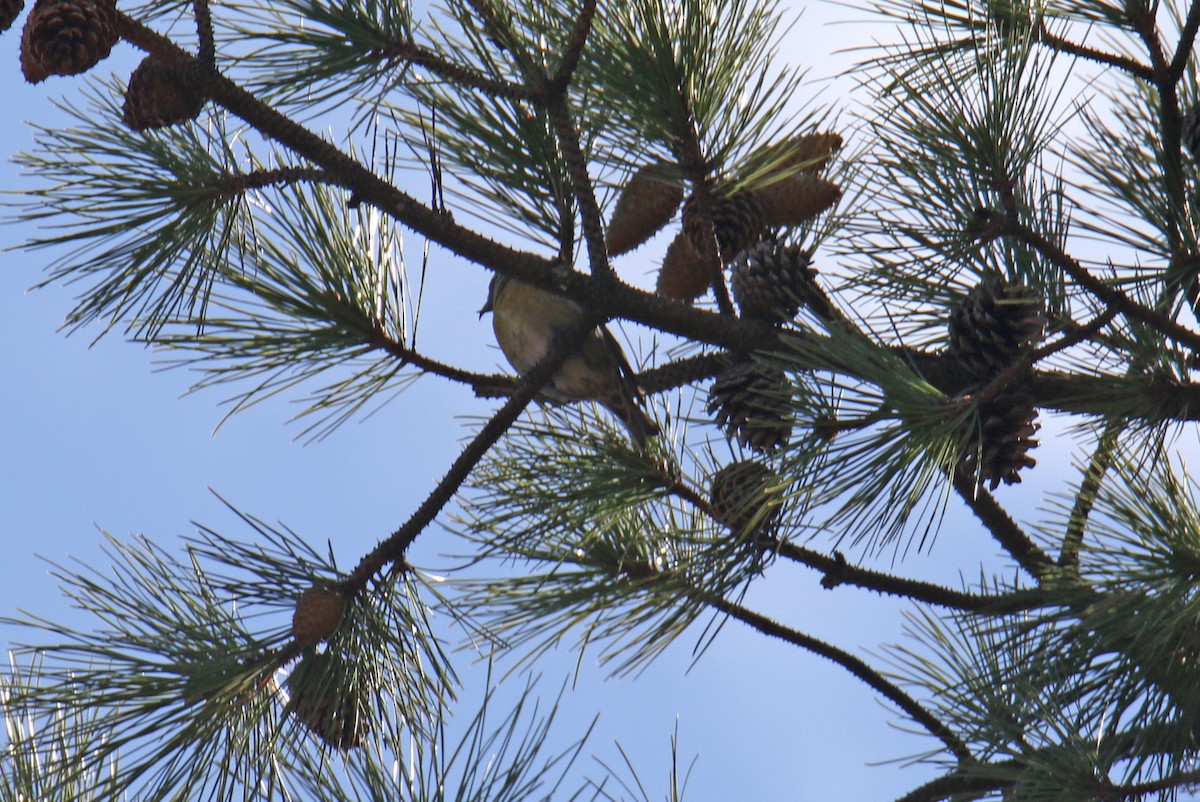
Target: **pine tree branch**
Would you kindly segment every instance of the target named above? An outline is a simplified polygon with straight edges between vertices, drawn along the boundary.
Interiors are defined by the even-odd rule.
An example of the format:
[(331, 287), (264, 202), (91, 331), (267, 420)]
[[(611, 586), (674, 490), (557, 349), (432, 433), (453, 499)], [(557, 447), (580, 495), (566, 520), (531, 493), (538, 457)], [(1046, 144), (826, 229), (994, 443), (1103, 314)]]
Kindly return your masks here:
[(577, 68), (591, 31), (597, 7), (597, 0), (583, 0), (582, 7), (558, 68), (549, 81), (548, 90), (551, 96), (565, 96), (566, 90)]
[(696, 592), (705, 603), (767, 635), (808, 650), (837, 664), (889, 700), (912, 719), (941, 741), (949, 752), (961, 762), (973, 762), (974, 758), (963, 741), (921, 704), (858, 657), (823, 641), (785, 626), (775, 621), (723, 598)]
[(1079, 561), (1079, 554), (1088, 520), (1100, 490), (1103, 478), (1113, 464), (1118, 437), (1126, 426), (1126, 422), (1118, 418), (1109, 422), (1103, 431), (1086, 469), (1069, 516), (1059, 555), (1058, 564), (1064, 568), (1077, 569)]
[(1148, 5), (1131, 3), (1126, 7), (1131, 23), (1146, 47), (1153, 68), (1151, 81), (1159, 94), (1159, 130), (1162, 147), (1160, 153), (1163, 175), (1171, 202), (1168, 207), (1168, 219), (1164, 221), (1163, 229), (1167, 235), (1167, 251), (1174, 254), (1182, 240), (1181, 231), (1187, 230), (1187, 221), (1183, 218), (1188, 208), (1185, 178), (1181, 160), (1181, 116), (1178, 103), (1177, 82), (1172, 65), (1168, 61), (1159, 31), (1155, 12)]
[(1160, 312), (1137, 303), (1122, 291), (1101, 281), (1059, 247), (1041, 234), (1013, 217), (1006, 215), (1000, 226), (1002, 232), (1033, 248), (1109, 307), (1117, 309), (1122, 314), (1145, 323), (1161, 333), (1193, 349), (1200, 349), (1200, 335), (1181, 325)]
[(1192, 770), (1178, 772), (1156, 780), (1115, 786), (1109, 785), (1094, 790), (1096, 800), (1112, 800), (1112, 802), (1132, 802), (1154, 794), (1178, 789), (1184, 786), (1192, 788), (1200, 784), (1200, 770)]
[(456, 223), (450, 216), (430, 208), (395, 187), (326, 140), (267, 105), (214, 69), (207, 68), (194, 57), (170, 40), (118, 10), (117, 15), (119, 33), (126, 41), (175, 65), (193, 78), (199, 91), (246, 122), (263, 135), (276, 141), (325, 169), (343, 186), (352, 189), (360, 202), (368, 202), (433, 241), (471, 261), (536, 283), (540, 277), (543, 281), (552, 263), (537, 255), (509, 248)]
[[(1013, 787), (1028, 761), (1020, 758), (1012, 758), (1007, 760), (960, 769), (932, 780), (900, 797), (896, 802), (938, 802), (963, 798), (967, 794), (981, 795)], [(1179, 772), (1154, 780), (1123, 785), (1100, 784), (1083, 790), (1089, 799), (1117, 802), (1130, 802), (1160, 792), (1200, 783), (1200, 769)], [(1106, 754), (1127, 758), (1138, 753), (1139, 731), (1135, 730), (1115, 733), (1106, 738)], [(989, 769), (997, 776), (986, 776)], [(1124, 743), (1114, 744), (1118, 739)]]
[(477, 91), (485, 95), (514, 101), (532, 99), (533, 93), (525, 87), (490, 77), (468, 66), (451, 62), (434, 52), (410, 40), (399, 40), (378, 51), (380, 56), (386, 59), (399, 59), (426, 69), (456, 86)]
[(1189, 10), (1180, 34), (1180, 38), (1166, 76), (1167, 80), (1176, 86), (1185, 73), (1188, 61), (1191, 56), (1197, 33), (1200, 28), (1200, 0), (1192, 0), (1189, 6)]
[(201, 63), (210, 67), (215, 66), (215, 41), (211, 11), (208, 0), (193, 0), (193, 9), (196, 23), (199, 44), (198, 49), (198, 58)]
[(559, 143), (560, 150), (565, 160), (573, 194), (578, 205), (592, 275), (607, 283), (613, 279), (613, 273), (604, 237), (602, 217), (577, 131), (564, 93), (554, 94), (547, 89), (546, 106), (549, 118)]
[(1155, 70), (1130, 58), (1097, 50), (1078, 44), (1052, 33), (1042, 18), (1039, 22), (1038, 41), (1059, 52), (1085, 59), (1102, 65), (1115, 67), (1124, 71), (1135, 77), (1149, 82), (1153, 81)]
[(302, 182), (327, 184), (341, 186), (337, 176), (319, 167), (310, 167), (298, 166), (267, 169), (258, 169), (247, 172), (228, 172), (216, 178), (212, 183), (215, 189), (225, 197), (240, 195), (251, 189), (260, 189), (265, 187), (290, 185)]
[(586, 316), (570, 330), (562, 332), (558, 340), (543, 359), (524, 375), (517, 389), (476, 435), (454, 462), (438, 484), (406, 522), (362, 559), (340, 589), (351, 597), (361, 592), (372, 578), (387, 565), (401, 562), (409, 546), (453, 497), (478, 463), (507, 430), (544, 385), (552, 377), (566, 357), (573, 352), (599, 323), (595, 318)]
[(980, 795), (1010, 787), (1015, 783), (1010, 779), (989, 778), (975, 774), (951, 773), (934, 779), (900, 797), (896, 802), (942, 802), (946, 800), (962, 798), (967, 794), (976, 795), (968, 798), (975, 798)]
[(851, 565), (839, 551), (831, 557), (785, 540), (768, 540), (765, 547), (778, 551), (779, 556), (804, 564), (825, 574), (821, 582), (823, 588), (832, 589), (843, 584), (941, 607), (968, 612), (1004, 615), (1024, 612), (1058, 604), (1042, 590), (1015, 591), (1003, 594), (977, 594), (960, 591), (931, 583), (888, 574)]
[(685, 385), (713, 378), (729, 365), (729, 357), (723, 353), (708, 353), (674, 361), (641, 372), (635, 378), (637, 386), (647, 393), (654, 394)]
[(1154, 12), (1147, 3), (1131, 2), (1125, 5), (1125, 13), (1132, 27), (1142, 40), (1150, 57), (1152, 73), (1151, 82), (1156, 82), (1158, 77), (1167, 67), (1166, 56), (1158, 30)]
[[(785, 558), (808, 566), (823, 573), (822, 587), (830, 590), (844, 584), (950, 609), (998, 615), (1018, 613), (1060, 604), (1041, 590), (1017, 591), (1001, 595), (973, 594), (922, 581), (910, 579), (850, 565), (839, 550), (831, 557), (784, 539), (762, 536), (756, 540), (765, 550), (774, 552)], [(718, 524), (723, 524), (710, 502), (677, 477), (670, 484), (670, 492), (689, 503)]]
[(770, 324), (709, 312), (636, 289), (615, 280), (596, 292), (588, 275), (564, 269), (554, 270), (554, 263), (538, 255), (509, 248), (454, 222), (450, 216), (424, 205), (386, 181), (329, 142), (275, 110), (215, 70), (207, 69), (178, 45), (120, 11), (117, 16), (120, 35), (136, 47), (155, 54), (194, 77), (201, 92), (263, 134), (325, 169), (339, 184), (352, 190), (358, 202), (367, 202), (427, 238), (443, 246), (467, 260), (573, 300), (582, 305), (592, 305), (604, 319), (616, 317), (637, 322), (689, 339), (747, 352), (774, 346), (778, 334)]
[(507, 392), (491, 394), (490, 398), (509, 394), (519, 387), (519, 382), (509, 376), (479, 373), (462, 369), (434, 359), (423, 354), (394, 340), (382, 329), (375, 328), (369, 344), (389, 354), (403, 365), (410, 365), (430, 374), (436, 375), (472, 387), (480, 397), (490, 397), (479, 392), (479, 388), (503, 385), (509, 388)]
[(998, 542), (1020, 566), (1036, 579), (1042, 580), (1051, 576), (1055, 570), (1055, 564), (1023, 531), (987, 490), (977, 485), (972, 478), (959, 473), (954, 476), (953, 483), (955, 490)]

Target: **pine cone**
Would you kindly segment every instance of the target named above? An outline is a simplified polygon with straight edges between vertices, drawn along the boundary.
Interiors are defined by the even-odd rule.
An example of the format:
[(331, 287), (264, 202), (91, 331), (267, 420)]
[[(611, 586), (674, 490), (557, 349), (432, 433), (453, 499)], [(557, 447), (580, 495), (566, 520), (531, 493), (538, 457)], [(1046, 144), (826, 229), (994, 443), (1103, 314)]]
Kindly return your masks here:
[[(740, 193), (730, 196), (710, 196), (709, 211), (722, 263), (727, 263), (740, 252), (761, 240), (765, 232), (764, 211), (756, 194)], [(683, 230), (698, 254), (704, 254), (704, 243), (707, 235), (697, 212), (698, 205), (693, 195), (683, 206), (682, 217)]]
[(207, 100), (183, 73), (152, 54), (146, 56), (131, 75), (123, 104), (123, 120), (128, 127), (135, 131), (176, 125), (196, 118)]
[(713, 512), (719, 521), (731, 529), (735, 534), (742, 535), (749, 526), (755, 525), (755, 534), (769, 534), (782, 509), (771, 501), (771, 487), (779, 478), (769, 467), (753, 460), (742, 460), (723, 467), (713, 476), (710, 493), (710, 501)]
[(29, 43), (30, 26), (26, 24), (22, 31), (20, 46), (20, 64), (23, 75), (28, 83), (33, 84), (39, 83), (47, 78), (50, 74), (42, 66), (33, 59)]
[(747, 360), (733, 363), (718, 375), (710, 388), (707, 409), (730, 437), (736, 437), (743, 446), (762, 453), (773, 451), (788, 441), (792, 430), (789, 387), (784, 373), (781, 369)]
[(685, 302), (691, 302), (705, 294), (709, 287), (709, 273), (707, 264), (695, 250), (686, 236), (681, 230), (669, 245), (659, 272), (656, 285), (656, 292), (666, 297)]
[(734, 259), (731, 269), (731, 290), (743, 316), (781, 322), (789, 320), (796, 315), (815, 275), (809, 258), (798, 245), (771, 240), (766, 240), (742, 252)]
[(350, 667), (342, 656), (332, 653), (310, 652), (301, 658), (287, 678), (286, 685), (290, 698), (286, 708), (325, 743), (338, 749), (347, 750), (360, 746), (369, 728), (362, 691), (354, 686)]
[(999, 277), (991, 277), (976, 285), (951, 315), (949, 323), (949, 349), (972, 375), (983, 378), (1009, 366), (1024, 349), (1042, 338), (1047, 319), (1043, 301), (1033, 290), (1021, 284), (1011, 283)]
[(118, 39), (116, 11), (113, 0), (38, 0), (27, 18), (22, 38), (22, 64), (27, 80), (34, 84), (49, 75), (73, 75), (83, 73), (108, 56)]
[(841, 197), (841, 190), (839, 186), (817, 175), (802, 172), (773, 183), (752, 193), (763, 210), (763, 222), (768, 227), (795, 227), (809, 221), (832, 206)]
[(1190, 108), (1182, 119), (1181, 141), (1193, 158), (1200, 160), (1200, 102)]
[(1027, 381), (1002, 393), (980, 411), (980, 424), (961, 461), (963, 469), (976, 476), (976, 482), (993, 490), (1001, 484), (1021, 483), (1020, 470), (1036, 466), (1036, 459), (1027, 453), (1040, 443), (1033, 437), (1040, 428), (1036, 420), (1038, 415)]
[(328, 639), (337, 629), (340, 624), (346, 608), (346, 599), (343, 594), (331, 588), (313, 587), (300, 596), (295, 605), (292, 622), (292, 634), (296, 641), (303, 646), (313, 646)]
[(771, 143), (756, 150), (747, 160), (741, 172), (745, 174), (764, 174), (775, 175), (796, 169), (813, 174), (819, 173), (843, 144), (843, 139), (839, 134), (832, 132), (817, 132), (793, 136), (780, 141)]
[(0, 33), (8, 30), (13, 24), (20, 14), (24, 7), (24, 0), (0, 0)]
[(663, 169), (658, 165), (649, 165), (638, 170), (621, 191), (607, 233), (607, 245), (610, 256), (616, 256), (635, 249), (668, 224), (683, 199), (683, 190), (678, 185), (664, 181), (655, 176)]

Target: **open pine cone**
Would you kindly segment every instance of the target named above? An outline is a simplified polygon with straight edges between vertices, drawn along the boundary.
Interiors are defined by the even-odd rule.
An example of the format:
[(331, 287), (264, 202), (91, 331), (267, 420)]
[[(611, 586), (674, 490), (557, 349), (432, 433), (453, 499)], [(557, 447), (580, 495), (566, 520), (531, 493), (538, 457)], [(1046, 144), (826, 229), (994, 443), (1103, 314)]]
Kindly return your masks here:
[(735, 436), (743, 446), (762, 453), (774, 451), (790, 439), (793, 423), (790, 406), (790, 390), (784, 370), (748, 360), (733, 363), (718, 375), (711, 386), (707, 406), (708, 411), (731, 438)]
[(798, 245), (771, 240), (766, 240), (742, 252), (735, 258), (731, 267), (731, 287), (733, 296), (743, 316), (778, 322), (790, 320), (796, 315), (815, 273), (810, 266), (811, 260)]
[(1022, 284), (1009, 282), (997, 276), (986, 279), (974, 287), (951, 315), (949, 322), (949, 350), (960, 359), (964, 367), (973, 375), (981, 378), (993, 375), (1009, 366), (1023, 350), (1042, 339), (1047, 320), (1044, 301), (1034, 290)]
[(113, 0), (38, 0), (28, 15), (22, 35), (21, 50), (21, 63), (26, 79), (35, 84), (50, 75), (73, 75), (83, 73), (108, 56), (118, 40), (116, 7)]
[(13, 24), (24, 8), (24, 0), (0, 0), (0, 33), (8, 30)]
[(962, 467), (970, 474), (974, 474), (979, 485), (985, 485), (992, 491), (1002, 484), (1021, 483), (1020, 471), (1036, 466), (1036, 459), (1028, 453), (1040, 443), (1034, 436), (1041, 426), (1037, 421), (1038, 413), (1026, 380), (1002, 393), (980, 410), (979, 428), (971, 439), (963, 456)]
[[(739, 253), (762, 239), (765, 232), (763, 209), (755, 194), (739, 193), (728, 196), (710, 195), (708, 210), (722, 263), (727, 263)], [(682, 213), (682, 228), (697, 253), (704, 254), (704, 243), (707, 237), (706, 228), (701, 223), (698, 203), (693, 195), (684, 203)]]

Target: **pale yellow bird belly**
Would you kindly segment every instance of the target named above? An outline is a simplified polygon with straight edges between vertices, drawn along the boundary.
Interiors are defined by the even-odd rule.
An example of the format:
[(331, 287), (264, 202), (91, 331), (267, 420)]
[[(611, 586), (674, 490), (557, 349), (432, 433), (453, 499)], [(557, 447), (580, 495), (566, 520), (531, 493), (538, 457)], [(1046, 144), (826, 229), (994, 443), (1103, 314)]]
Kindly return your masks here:
[[(516, 292), (518, 296), (497, 304), (493, 312), (493, 325), (497, 341), (506, 357), (519, 373), (524, 374), (534, 367), (552, 348), (559, 333), (574, 324), (580, 318), (580, 311), (570, 303), (535, 288), (513, 282), (504, 287), (504, 293)], [(607, 349), (601, 334), (597, 331), (587, 337), (577, 352), (566, 359), (556, 375), (542, 390), (548, 397), (563, 401), (604, 398), (613, 394), (620, 370)], [(514, 308), (524, 313), (515, 314)], [(529, 298), (520, 297), (528, 293)]]

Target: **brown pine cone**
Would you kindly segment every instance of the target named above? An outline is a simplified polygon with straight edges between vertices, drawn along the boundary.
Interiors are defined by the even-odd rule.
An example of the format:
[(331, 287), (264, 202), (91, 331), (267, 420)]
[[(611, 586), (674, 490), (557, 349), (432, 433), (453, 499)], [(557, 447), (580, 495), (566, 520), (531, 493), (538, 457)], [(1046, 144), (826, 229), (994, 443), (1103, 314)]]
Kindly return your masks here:
[(976, 285), (951, 315), (949, 322), (949, 351), (958, 357), (966, 369), (975, 377), (986, 378), (1009, 366), (1025, 348), (1041, 340), (1047, 321), (1044, 302), (1036, 292), (1022, 284), (1009, 282), (995, 275)]
[(24, 7), (24, 0), (0, 0), (0, 33), (8, 30), (13, 24), (20, 14)]
[(972, 438), (963, 457), (962, 468), (975, 476), (978, 483), (994, 491), (1001, 483), (1012, 484), (1021, 483), (1020, 470), (1036, 466), (1036, 459), (1027, 453), (1040, 443), (1034, 436), (1040, 428), (1037, 418), (1038, 414), (1026, 381), (1002, 393), (980, 411), (979, 428)]
[(747, 159), (743, 168), (739, 171), (743, 174), (759, 174), (776, 175), (794, 170), (815, 174), (823, 170), (835, 153), (843, 146), (842, 136), (834, 132), (815, 132), (792, 136), (759, 148)]
[(678, 301), (691, 302), (705, 294), (710, 286), (708, 265), (695, 250), (684, 233), (680, 231), (669, 245), (659, 272), (656, 285), (656, 293)]
[(718, 375), (710, 388), (707, 409), (731, 438), (735, 436), (743, 446), (762, 453), (773, 451), (787, 442), (791, 434), (793, 422), (790, 405), (790, 389), (785, 373), (780, 369), (749, 360), (734, 362)]
[(795, 227), (809, 221), (832, 206), (841, 196), (841, 187), (826, 179), (809, 173), (802, 172), (773, 183), (753, 193), (763, 210), (763, 222), (769, 227)]
[(292, 634), (296, 641), (303, 646), (313, 646), (328, 639), (337, 629), (340, 624), (346, 608), (346, 599), (343, 594), (331, 588), (313, 587), (300, 596), (295, 605), (292, 622)]
[(778, 322), (790, 320), (797, 314), (815, 276), (810, 259), (798, 245), (772, 240), (766, 240), (742, 252), (735, 258), (731, 267), (731, 287), (733, 296), (743, 316)]
[(123, 104), (123, 120), (130, 129), (137, 131), (174, 125), (196, 119), (207, 100), (182, 72), (151, 54), (145, 57), (131, 75)]
[(635, 249), (668, 224), (683, 200), (683, 189), (676, 184), (665, 181), (657, 177), (662, 168), (658, 165), (648, 165), (635, 172), (619, 195), (612, 219), (607, 229), (607, 245), (610, 256), (616, 256)]
[(771, 487), (779, 478), (769, 467), (753, 460), (742, 460), (722, 467), (712, 478), (709, 503), (716, 518), (736, 534), (741, 535), (753, 524), (757, 533), (768, 534), (782, 510), (772, 499)]
[[(760, 241), (765, 234), (764, 211), (755, 194), (740, 193), (730, 196), (710, 195), (709, 214), (717, 242), (721, 261), (725, 265), (740, 252)], [(683, 206), (682, 217), (683, 230), (698, 254), (705, 253), (704, 243), (707, 238), (706, 228), (702, 226), (695, 196), (691, 196)]]
[(34, 84), (49, 75), (73, 75), (83, 73), (108, 56), (118, 39), (116, 10), (113, 0), (38, 0), (27, 18), (22, 37), (22, 64), (27, 80)]

